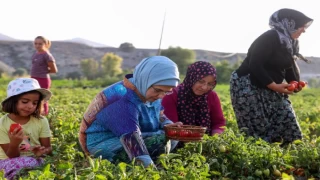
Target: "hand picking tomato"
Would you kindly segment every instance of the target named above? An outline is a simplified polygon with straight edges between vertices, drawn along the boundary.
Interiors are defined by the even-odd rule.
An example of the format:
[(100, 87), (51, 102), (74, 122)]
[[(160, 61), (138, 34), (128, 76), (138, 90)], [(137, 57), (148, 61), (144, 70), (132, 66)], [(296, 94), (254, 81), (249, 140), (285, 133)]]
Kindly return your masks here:
[(167, 133), (168, 136), (176, 136), (176, 134), (177, 134), (175, 130), (168, 130)]
[(307, 85), (307, 82), (303, 81), (301, 81), (297, 84), (303, 88), (304, 87)]
[(11, 124), (9, 132), (12, 133), (15, 129), (19, 129), (16, 131), (20, 131), (22, 128), (20, 124), (14, 123), (16, 124)]

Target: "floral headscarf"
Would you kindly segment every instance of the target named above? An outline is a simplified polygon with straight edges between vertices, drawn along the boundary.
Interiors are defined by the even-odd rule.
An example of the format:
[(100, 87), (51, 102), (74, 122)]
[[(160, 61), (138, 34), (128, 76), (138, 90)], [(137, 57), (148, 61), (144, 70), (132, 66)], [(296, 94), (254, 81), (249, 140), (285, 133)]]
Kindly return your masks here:
[[(178, 85), (178, 102), (177, 107), (179, 120), (185, 124), (192, 125), (196, 125), (204, 127), (207, 127), (207, 132), (211, 132), (211, 122), (207, 98), (210, 91), (204, 95), (198, 96), (194, 94), (192, 88), (195, 83), (205, 77), (209, 75), (216, 77), (216, 70), (209, 62), (199, 61), (190, 65), (188, 68), (187, 74), (182, 84)], [(215, 83), (214, 88), (216, 84), (216, 80)]]
[(302, 27), (307, 28), (312, 24), (313, 20), (302, 13), (298, 11), (291, 9), (281, 9), (272, 14), (269, 21), (269, 26), (273, 29), (277, 31), (281, 43), (288, 51), (292, 56), (296, 56), (306, 61), (300, 53), (299, 55), (299, 41), (291, 38), (291, 34), (298, 30), (298, 29)]

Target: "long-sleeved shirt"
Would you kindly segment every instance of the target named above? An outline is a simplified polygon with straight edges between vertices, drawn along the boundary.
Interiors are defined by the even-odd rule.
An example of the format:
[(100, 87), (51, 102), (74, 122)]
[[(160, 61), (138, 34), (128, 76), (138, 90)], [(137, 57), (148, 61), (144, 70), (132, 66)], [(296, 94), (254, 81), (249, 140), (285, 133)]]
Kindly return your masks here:
[[(97, 156), (101, 155), (103, 158), (111, 160), (117, 151), (124, 147), (130, 159), (138, 156), (151, 161), (149, 154), (146, 149), (143, 137), (146, 136), (151, 136), (163, 133), (162, 128), (165, 123), (173, 123), (166, 119), (161, 122), (160, 119), (160, 112), (162, 108), (160, 100), (155, 101), (151, 104), (145, 103), (142, 95), (136, 92), (136, 89), (132, 83), (127, 79), (112, 85), (106, 88), (98, 94), (88, 107), (81, 123), (79, 138), (81, 146), (85, 152)], [(125, 76), (128, 78), (133, 77), (130, 75)], [(150, 163), (147, 161), (146, 165)]]
[(250, 74), (251, 83), (261, 88), (267, 88), (267, 85), (273, 82), (279, 84), (286, 80), (287, 82), (300, 80), (299, 71), (298, 67), (292, 55), (288, 52), (286, 48), (281, 45), (277, 32), (274, 30), (269, 30), (261, 35), (253, 42), (248, 51), (247, 56), (241, 65), (236, 71), (240, 77), (246, 75)]
[[(216, 92), (212, 91), (208, 94), (208, 104), (211, 122), (212, 128), (211, 126), (212, 131), (211, 134), (221, 133), (225, 130), (222, 127), (226, 125), (226, 121), (223, 115), (220, 100)], [(164, 108), (164, 113), (167, 118), (174, 122), (179, 122), (179, 119), (177, 109), (178, 93), (176, 88), (175, 87), (172, 94), (168, 95), (165, 96), (162, 101), (162, 105)]]

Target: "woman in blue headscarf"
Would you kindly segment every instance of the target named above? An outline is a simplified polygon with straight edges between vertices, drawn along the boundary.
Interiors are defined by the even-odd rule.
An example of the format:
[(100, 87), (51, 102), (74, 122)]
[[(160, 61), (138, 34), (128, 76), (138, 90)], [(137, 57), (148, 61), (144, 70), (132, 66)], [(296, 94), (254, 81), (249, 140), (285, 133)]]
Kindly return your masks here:
[(167, 143), (169, 150), (173, 149), (175, 145), (166, 142), (164, 136), (163, 125), (168, 124), (173, 124), (171, 121), (160, 115), (162, 110), (160, 99), (166, 95), (171, 93), (173, 88), (177, 86), (179, 82), (179, 74), (177, 66), (174, 62), (166, 57), (160, 56), (154, 56), (142, 60), (136, 67), (133, 74), (126, 75), (125, 79), (106, 88), (96, 96), (87, 109), (83, 117), (80, 129), (79, 140), (83, 150), (87, 153), (96, 157), (102, 156), (103, 159), (107, 159), (112, 162), (116, 162), (123, 161), (127, 162), (135, 158), (137, 162), (141, 162), (145, 167), (153, 163), (153, 159), (163, 152)]

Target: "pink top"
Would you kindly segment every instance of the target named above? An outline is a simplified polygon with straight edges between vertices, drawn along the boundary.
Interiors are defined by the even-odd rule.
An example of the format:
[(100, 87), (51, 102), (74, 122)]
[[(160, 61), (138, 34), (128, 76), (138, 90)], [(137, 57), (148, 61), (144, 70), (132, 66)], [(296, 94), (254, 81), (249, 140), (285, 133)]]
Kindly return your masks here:
[[(226, 121), (223, 115), (220, 100), (216, 92), (212, 91), (208, 94), (208, 103), (210, 116), (212, 124), (212, 134), (217, 134), (215, 133), (221, 134), (224, 130), (222, 127), (226, 125)], [(178, 122), (179, 121), (177, 109), (177, 103), (178, 97), (177, 88), (175, 88), (172, 94), (168, 95), (165, 96), (162, 101), (162, 105), (164, 108), (164, 113), (170, 120), (174, 122)]]
[(55, 60), (51, 53), (49, 52), (35, 52), (32, 57), (31, 75), (31, 77), (44, 78), (50, 78), (49, 74), (48, 63), (49, 61), (55, 62)]

